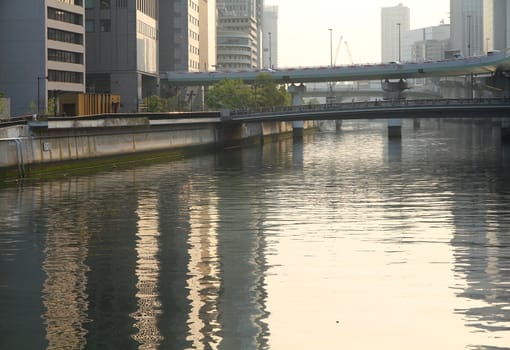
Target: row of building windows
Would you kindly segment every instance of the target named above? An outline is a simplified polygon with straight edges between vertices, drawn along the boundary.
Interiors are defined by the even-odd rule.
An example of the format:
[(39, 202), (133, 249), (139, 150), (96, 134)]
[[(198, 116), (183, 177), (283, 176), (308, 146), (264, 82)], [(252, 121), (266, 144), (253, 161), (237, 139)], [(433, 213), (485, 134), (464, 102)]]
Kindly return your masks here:
[(68, 71), (52, 70), (48, 70), (48, 81), (54, 82), (58, 82), (73, 83), (82, 84), (83, 82), (83, 73), (79, 72)]
[(80, 14), (78, 14), (51, 7), (48, 7), (47, 12), (48, 18), (50, 19), (73, 24), (78, 25), (82, 25), (83, 23), (83, 16)]
[[(99, 0), (99, 5), (100, 9), (110, 9), (111, 7), (111, 0)], [(88, 9), (92, 9), (96, 7), (96, 1), (98, 0), (85, 0), (85, 8)], [(127, 7), (127, 0), (123, 0), (126, 4)], [(118, 5), (118, 0), (117, 3)]]
[(199, 34), (194, 31), (190, 30), (189, 31), (189, 36), (190, 38), (198, 41), (199, 39)]
[(157, 18), (157, 11), (156, 0), (137, 0), (136, 2), (137, 8), (137, 10), (145, 14), (150, 17), (151, 17), (155, 19)]
[(83, 0), (58, 0), (61, 2), (69, 4), (78, 6), (82, 6), (83, 4)]
[(189, 8), (196, 11), (197, 12), (199, 12), (199, 5), (192, 0), (189, 0), (188, 4)]
[(192, 45), (190, 45), (189, 48), (189, 52), (193, 54), (199, 55), (199, 48), (196, 47)]
[[(111, 32), (111, 20), (109, 19), (102, 19), (100, 20), (99, 21), (99, 31), (102, 32)], [(85, 26), (85, 30), (87, 33), (91, 33), (96, 31), (96, 24), (95, 20), (86, 20)]]
[(48, 28), (48, 33), (47, 31), (48, 39), (50, 40), (63, 42), (81, 45), (83, 44), (83, 35), (79, 33), (77, 33), (56, 29), (52, 28)]
[(156, 28), (142, 21), (137, 21), (137, 29), (138, 33), (139, 33), (153, 39), (156, 39), (157, 37), (157, 32)]
[(68, 63), (79, 64), (83, 64), (83, 55), (84, 54), (75, 52), (60, 50), (52, 49), (48, 49), (48, 60), (51, 61), (55, 61)]
[(195, 17), (193, 15), (189, 15), (188, 18), (189, 23), (196, 26), (199, 26), (199, 20)]

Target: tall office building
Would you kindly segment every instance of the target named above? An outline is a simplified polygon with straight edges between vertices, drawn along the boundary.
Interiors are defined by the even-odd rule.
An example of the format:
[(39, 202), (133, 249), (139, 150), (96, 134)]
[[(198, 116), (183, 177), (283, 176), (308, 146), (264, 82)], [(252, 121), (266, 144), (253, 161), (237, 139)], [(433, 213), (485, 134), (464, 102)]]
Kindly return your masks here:
[(483, 27), (484, 19), (483, 6), (484, 0), (450, 0), (451, 35), (452, 47), (453, 50), (457, 50), (465, 56), (472, 56), (484, 54), (484, 48)]
[(88, 92), (117, 94), (121, 96), (121, 112), (133, 112), (137, 110), (145, 97), (159, 94), (158, 43), (158, 0), (85, 0), (86, 21), (87, 87)]
[(485, 52), (496, 50), (501, 50), (510, 47), (510, 0), (484, 0), (484, 29), (483, 38), (485, 39), (484, 46)]
[(437, 26), (428, 27), (411, 30), (404, 35), (403, 44), (405, 54), (403, 57), (403, 61), (421, 62), (425, 61), (440, 60), (445, 58), (445, 52), (450, 50), (450, 25), (443, 23)]
[(263, 61), (262, 68), (274, 68), (278, 67), (278, 6), (274, 5), (264, 6), (263, 21), (262, 39), (263, 55)]
[(215, 32), (210, 30), (210, 23), (215, 24), (215, 11), (211, 11), (210, 7), (215, 5), (215, 0), (193, 0), (189, 1), (160, 1), (159, 6), (159, 66), (161, 72), (168, 71), (209, 71), (214, 63), (210, 58), (210, 51), (215, 42)]
[(11, 99), (11, 112), (13, 116), (44, 112), (48, 107), (48, 98), (67, 92), (85, 92), (85, 76), (84, 15), (83, 0), (39, 0), (7, 1), (1, 0), (0, 5), (0, 90)]
[(261, 48), (263, 5), (263, 0), (217, 0), (217, 9), (218, 13), (217, 26), (217, 69), (253, 69), (260, 68), (262, 59)]
[(404, 6), (400, 3), (399, 5), (392, 7), (385, 7), (381, 9), (381, 58), (382, 62), (395, 61), (403, 59), (403, 37), (410, 29), (410, 11), (408, 7)]

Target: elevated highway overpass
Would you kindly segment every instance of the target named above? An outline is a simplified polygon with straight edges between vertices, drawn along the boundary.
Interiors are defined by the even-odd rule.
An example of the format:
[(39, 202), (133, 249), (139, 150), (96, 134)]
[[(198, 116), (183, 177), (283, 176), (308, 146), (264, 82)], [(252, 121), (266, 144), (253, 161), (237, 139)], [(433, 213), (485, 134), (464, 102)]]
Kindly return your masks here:
[(198, 72), (175, 72), (171, 71), (161, 73), (161, 79), (165, 81), (172, 86), (204, 86), (211, 85), (226, 79), (241, 80), (247, 83), (253, 83), (259, 74), (264, 73), (269, 74), (278, 84), (297, 84), (315, 82), (354, 81), (367, 80), (395, 80), (416, 78), (479, 75), (493, 75), (497, 73), (505, 74), (510, 71), (510, 48), (491, 55), (420, 63), (393, 63), (371, 64), (357, 64), (345, 66), (292, 68), (273, 70), (220, 71)]

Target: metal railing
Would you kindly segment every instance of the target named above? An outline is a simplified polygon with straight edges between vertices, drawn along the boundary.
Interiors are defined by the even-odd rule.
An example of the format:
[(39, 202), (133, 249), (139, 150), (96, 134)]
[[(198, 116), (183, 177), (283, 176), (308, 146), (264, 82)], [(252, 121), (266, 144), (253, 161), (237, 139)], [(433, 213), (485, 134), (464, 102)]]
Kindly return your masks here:
[(394, 108), (403, 107), (430, 106), (451, 106), (484, 105), (510, 105), (510, 98), (471, 98), (467, 99), (421, 99), (411, 100), (407, 99), (383, 100), (356, 102), (355, 101), (342, 103), (316, 104), (308, 104), (297, 106), (276, 107), (262, 108), (249, 108), (233, 110), (229, 113), (232, 117), (241, 116), (248, 116), (282, 114), (290, 114), (306, 112), (316, 112), (342, 110), (356, 110)]

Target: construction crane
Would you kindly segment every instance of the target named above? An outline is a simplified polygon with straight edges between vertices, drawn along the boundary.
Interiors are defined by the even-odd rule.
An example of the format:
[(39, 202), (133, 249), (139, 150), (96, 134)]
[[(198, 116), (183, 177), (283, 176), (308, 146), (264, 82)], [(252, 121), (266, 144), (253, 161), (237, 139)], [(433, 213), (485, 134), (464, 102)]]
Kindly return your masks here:
[(347, 41), (343, 42), (345, 43), (346, 50), (348, 54), (350, 62), (350, 64), (354, 64), (352, 57), (352, 55)]
[(341, 36), (336, 48), (336, 50), (334, 62), (333, 66), (336, 66), (336, 62), (339, 54), (342, 42), (343, 36)]

